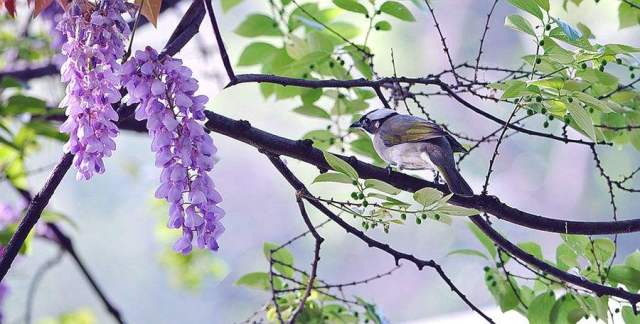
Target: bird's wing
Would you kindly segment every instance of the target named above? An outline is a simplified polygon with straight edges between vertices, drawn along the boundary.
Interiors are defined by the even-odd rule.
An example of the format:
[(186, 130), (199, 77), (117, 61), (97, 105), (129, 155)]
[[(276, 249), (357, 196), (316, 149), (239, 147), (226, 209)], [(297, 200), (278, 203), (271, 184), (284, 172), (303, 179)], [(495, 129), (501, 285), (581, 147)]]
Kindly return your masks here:
[(448, 135), (438, 125), (416, 117), (401, 115), (390, 118), (386, 121), (382, 127), (380, 134), (381, 138), (386, 146), (392, 146), (405, 143), (411, 143), (420, 142)]

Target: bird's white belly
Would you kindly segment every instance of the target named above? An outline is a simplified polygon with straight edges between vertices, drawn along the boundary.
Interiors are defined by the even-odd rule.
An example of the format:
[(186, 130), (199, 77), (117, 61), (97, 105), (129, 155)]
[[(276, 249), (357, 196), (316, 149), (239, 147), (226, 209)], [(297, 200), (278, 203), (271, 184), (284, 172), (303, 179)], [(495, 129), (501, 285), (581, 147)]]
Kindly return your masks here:
[(379, 156), (386, 162), (401, 169), (419, 170), (426, 169), (434, 169), (434, 167), (426, 152), (425, 144), (421, 143), (407, 143), (395, 145), (387, 148), (379, 138), (374, 138), (374, 147)]

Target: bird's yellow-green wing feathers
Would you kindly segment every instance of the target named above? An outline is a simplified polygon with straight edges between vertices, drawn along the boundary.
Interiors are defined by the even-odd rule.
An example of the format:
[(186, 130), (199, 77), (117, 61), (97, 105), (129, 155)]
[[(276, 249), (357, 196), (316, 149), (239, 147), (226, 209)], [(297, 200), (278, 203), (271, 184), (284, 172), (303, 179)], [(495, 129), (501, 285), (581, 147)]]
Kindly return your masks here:
[(415, 118), (403, 118), (406, 116), (398, 116), (399, 118), (393, 118), (385, 122), (384, 130), (381, 130), (380, 135), (383, 141), (386, 146), (392, 146), (404, 143), (414, 143), (445, 136), (446, 134), (438, 125), (427, 121)]

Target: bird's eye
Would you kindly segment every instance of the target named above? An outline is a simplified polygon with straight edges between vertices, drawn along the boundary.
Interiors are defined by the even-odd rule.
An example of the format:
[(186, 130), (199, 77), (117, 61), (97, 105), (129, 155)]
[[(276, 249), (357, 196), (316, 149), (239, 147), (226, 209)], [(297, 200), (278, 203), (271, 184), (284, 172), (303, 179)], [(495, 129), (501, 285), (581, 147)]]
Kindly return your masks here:
[(370, 124), (370, 120), (368, 118), (364, 118), (363, 120), (363, 124), (366, 125)]

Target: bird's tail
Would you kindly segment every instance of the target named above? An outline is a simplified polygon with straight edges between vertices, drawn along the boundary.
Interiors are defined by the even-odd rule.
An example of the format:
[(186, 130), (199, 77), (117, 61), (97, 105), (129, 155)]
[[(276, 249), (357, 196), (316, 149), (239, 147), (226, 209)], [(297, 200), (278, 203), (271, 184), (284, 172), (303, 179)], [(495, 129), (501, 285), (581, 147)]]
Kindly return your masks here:
[(465, 197), (473, 196), (473, 191), (465, 180), (455, 167), (456, 166), (452, 165), (447, 167), (440, 167), (438, 168), (442, 174), (448, 186), (450, 191), (455, 194), (461, 196), (467, 196)]

